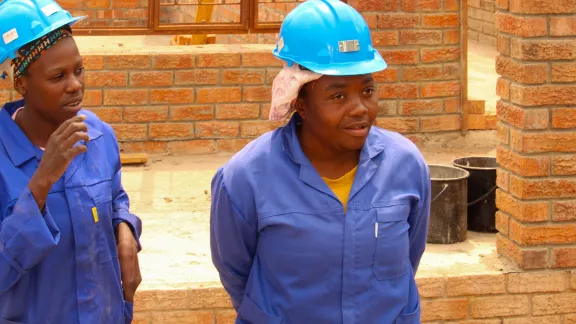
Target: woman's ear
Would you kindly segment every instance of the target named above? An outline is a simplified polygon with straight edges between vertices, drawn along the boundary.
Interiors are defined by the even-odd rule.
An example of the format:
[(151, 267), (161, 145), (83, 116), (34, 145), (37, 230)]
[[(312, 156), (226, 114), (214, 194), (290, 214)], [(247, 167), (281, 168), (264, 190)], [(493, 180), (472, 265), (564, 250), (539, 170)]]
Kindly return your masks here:
[(14, 89), (23, 97), (26, 95), (27, 91), (27, 83), (24, 77), (14, 78)]
[(304, 100), (303, 98), (299, 96), (298, 98), (293, 101), (294, 112), (295, 110), (303, 120), (304, 118), (305, 120), (305, 111), (304, 106), (305, 108)]

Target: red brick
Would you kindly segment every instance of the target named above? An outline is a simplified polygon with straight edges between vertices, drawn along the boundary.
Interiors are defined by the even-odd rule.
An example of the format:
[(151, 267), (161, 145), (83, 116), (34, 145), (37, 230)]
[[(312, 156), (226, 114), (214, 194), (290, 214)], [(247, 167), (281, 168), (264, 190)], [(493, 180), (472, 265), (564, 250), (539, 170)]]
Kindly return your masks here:
[(420, 95), (425, 98), (436, 97), (460, 96), (461, 87), (460, 82), (456, 81), (457, 82), (439, 82), (422, 84), (420, 87)]
[(392, 14), (384, 14), (378, 16), (378, 28), (384, 28), (382, 29), (391, 28), (413, 28), (419, 26), (420, 18), (418, 14), (413, 14), (396, 13)]
[(96, 11), (96, 18), (99, 19), (119, 19), (123, 18), (124, 14), (124, 11), (120, 9), (108, 9), (104, 10), (100, 10)]
[(422, 62), (427, 63), (442, 62), (457, 61), (460, 57), (460, 48), (441, 48), (439, 49), (421, 49), (421, 58)]
[(566, 82), (570, 83), (572, 82), (576, 82), (576, 63), (552, 63), (552, 82)]
[(373, 31), (371, 32), (373, 44), (375, 46), (389, 46), (398, 45), (399, 40), (398, 31)]
[(457, 299), (428, 299), (422, 300), (421, 305), (422, 312), (421, 317), (421, 321), (427, 322), (427, 321), (450, 320), (456, 320), (465, 319), (467, 316), (469, 303), (467, 298), (459, 298)]
[(257, 119), (260, 115), (260, 108), (259, 104), (227, 104), (225, 105), (218, 105), (216, 109), (216, 119)]
[(83, 103), (82, 103), (84, 107), (101, 106), (103, 102), (103, 98), (102, 91), (100, 90), (86, 90), (84, 93)]
[(480, 114), (484, 115), (485, 113), (485, 100), (468, 100), (468, 113), (471, 114)]
[(576, 175), (576, 156), (554, 156), (552, 162), (552, 175)]
[(450, 45), (459, 44), (460, 42), (460, 31), (458, 30), (446, 30), (448, 31), (443, 31), (443, 44)]
[(500, 122), (499, 122), (497, 126), (497, 136), (501, 143), (505, 145), (508, 145), (509, 143), (509, 126), (507, 126), (507, 124)]
[(421, 118), (421, 131), (426, 132), (438, 132), (456, 130), (461, 130), (461, 120), (459, 115), (447, 115), (443, 116), (433, 117)]
[(216, 69), (195, 69), (197, 70), (183, 71), (175, 71), (175, 85), (202, 85), (217, 84), (219, 80), (219, 71)]
[(525, 106), (563, 105), (576, 105), (576, 87), (565, 85), (549, 85), (534, 87), (527, 87), (516, 85), (511, 85), (510, 88), (511, 95), (510, 96), (513, 103)]
[(118, 141), (141, 140), (147, 139), (147, 125), (143, 124), (112, 124), (113, 129), (116, 135)]
[(523, 179), (512, 176), (510, 179), (510, 192), (521, 199), (541, 199), (564, 198), (576, 198), (576, 179), (555, 179), (535, 180)]
[(111, 55), (106, 57), (107, 67), (109, 69), (146, 69), (150, 68), (150, 57), (147, 55)]
[(244, 87), (242, 97), (244, 101), (253, 102), (267, 102), (271, 101), (272, 93), (272, 88), (270, 87)]
[(148, 103), (148, 90), (105, 90), (104, 95), (104, 105), (142, 105)]
[(162, 140), (171, 139), (185, 139), (189, 138), (194, 137), (194, 123), (163, 123), (161, 124), (150, 124), (150, 128), (149, 131), (151, 139), (164, 139)]
[(211, 122), (196, 122), (196, 136), (200, 138), (220, 138), (237, 137), (239, 133), (239, 122), (234, 122), (215, 121)]
[(152, 69), (189, 69), (195, 67), (195, 54), (190, 54), (180, 53), (176, 55), (174, 54), (158, 54), (152, 56)]
[(356, 0), (356, 9), (361, 12), (368, 12), (372, 11), (376, 12), (385, 11), (398, 11), (398, 1), (394, 0)]
[(402, 103), (402, 115), (416, 115), (437, 114), (443, 112), (443, 104), (442, 100), (419, 100), (417, 101), (406, 101)]
[(78, 8), (80, 9), (84, 8), (84, 2), (81, 2), (77, 0), (58, 0), (57, 4), (58, 3), (61, 6), (66, 9), (74, 9)]
[(509, 170), (513, 171), (521, 176), (530, 177), (546, 176), (549, 174), (550, 166), (550, 161), (548, 157), (536, 156), (523, 156), (514, 153), (499, 146), (497, 153), (497, 159), (499, 164)]
[(151, 122), (166, 121), (168, 113), (168, 107), (162, 107), (147, 106), (143, 107), (126, 107), (124, 114), (124, 120), (127, 122)]
[(510, 36), (507, 36), (502, 34), (498, 34), (496, 37), (496, 47), (497, 51), (503, 55), (508, 56), (510, 56), (511, 49), (510, 42)]
[(437, 45), (442, 44), (442, 32), (435, 30), (401, 30), (400, 33), (400, 43), (407, 45)]
[(85, 71), (85, 82), (87, 87), (102, 87), (113, 86), (111, 87), (126, 86), (127, 84), (127, 72), (117, 72), (95, 71)]
[(520, 83), (529, 84), (541, 84), (546, 83), (548, 74), (547, 64), (542, 63), (536, 64), (524, 64), (513, 59), (503, 56), (498, 56), (496, 59), (496, 72), (504, 77), (511, 79)]
[(242, 66), (253, 67), (268, 67), (273, 66), (282, 67), (282, 61), (276, 58), (272, 53), (268, 52), (246, 52), (242, 54)]
[(264, 84), (264, 70), (223, 70), (222, 75), (222, 84)]
[(216, 148), (214, 140), (190, 140), (188, 141), (172, 141), (168, 143), (168, 149), (172, 154), (179, 155), (186, 155), (190, 154), (194, 155), (199, 154), (210, 154), (216, 152)]
[(562, 132), (554, 133), (550, 132), (544, 133), (533, 133), (511, 132), (511, 143), (514, 150), (525, 153), (563, 152), (576, 152), (576, 146), (572, 143), (576, 143), (576, 133)]
[[(553, 255), (555, 262), (553, 266), (555, 268), (572, 268), (576, 267), (576, 248), (571, 248), (567, 247), (565, 248), (557, 248), (553, 249)], [(572, 301), (572, 307), (570, 311), (567, 310), (567, 308), (563, 308), (564, 310), (560, 312), (573, 312), (574, 301)]]
[(562, 17), (556, 18), (552, 17), (550, 20), (550, 36), (576, 36), (576, 17)]
[(527, 245), (552, 244), (559, 244), (576, 243), (576, 225), (559, 225), (539, 226), (523, 225), (515, 221), (511, 221), (510, 226), (510, 238), (520, 244)]
[(414, 81), (433, 80), (437, 80), (442, 79), (443, 74), (441, 65), (423, 65), (425, 66), (407, 67), (409, 66), (403, 67), (402, 74), (402, 79), (405, 81)]
[(442, 297), (444, 295), (445, 287), (445, 282), (446, 282), (445, 278), (431, 277), (425, 278), (417, 278), (416, 281), (418, 288), (420, 296), (424, 298)]
[(378, 23), (378, 15), (375, 13), (363, 13), (362, 15), (367, 24), (370, 29), (374, 29), (379, 27), (377, 27)]
[(150, 104), (186, 104), (194, 102), (194, 89), (184, 89), (173, 88), (169, 89), (150, 89)]
[(468, 129), (473, 130), (485, 130), (487, 125), (486, 121), (486, 117), (485, 115), (477, 114), (472, 114), (468, 115)]
[(513, 242), (499, 234), (497, 234), (497, 250), (500, 255), (506, 256), (513, 260), (518, 267), (525, 270), (534, 269), (542, 269), (548, 267), (548, 249), (521, 249)]
[(444, 99), (445, 112), (448, 113), (460, 113), (462, 104), (461, 103), (461, 99), (459, 98), (446, 98), (448, 99)]
[(388, 68), (382, 71), (377, 72), (373, 74), (374, 80), (377, 82), (383, 82), (387, 83), (396, 82), (398, 81), (398, 69), (389, 67)]
[(418, 86), (414, 84), (381, 84), (378, 88), (378, 94), (379, 98), (383, 99), (398, 98), (418, 98)]
[[(574, 306), (576, 303), (576, 293), (563, 293), (561, 294), (556, 294), (536, 295), (532, 297), (532, 315), (544, 315), (555, 314), (574, 313)], [(576, 261), (576, 257), (572, 260)]]
[[(553, 208), (552, 220), (556, 222), (560, 222), (575, 221), (576, 219), (576, 213), (574, 212), (576, 209), (576, 200), (571, 200), (567, 201), (555, 201)], [(576, 278), (574, 275), (573, 274), (573, 278)]]
[(147, 72), (130, 72), (130, 84), (137, 87), (160, 86), (171, 86), (173, 83), (173, 72), (165, 72), (149, 71)]
[(377, 116), (384, 116), (395, 115), (397, 111), (398, 101), (396, 100), (380, 100), (378, 103), (378, 111)]
[(201, 311), (183, 311), (161, 312), (156, 312), (152, 313), (152, 319), (153, 323), (172, 324), (205, 324), (213, 322), (213, 311), (208, 311), (205, 310)]
[(576, 108), (552, 108), (552, 126), (555, 128), (576, 128)]
[(527, 315), (529, 312), (529, 299), (527, 295), (510, 295), (508, 296), (496, 296), (478, 297), (471, 300), (470, 307), (470, 315), (474, 318), (507, 317), (510, 316)]
[(111, 1), (112, 7), (113, 8), (135, 8), (140, 6), (140, 0), (123, 0), (119, 1), (115, 0), (116, 1)]
[(465, 296), (488, 295), (504, 293), (506, 288), (504, 275), (498, 274), (500, 275), (479, 275), (455, 277), (451, 278), (446, 283), (446, 296)]
[(510, 96), (510, 80), (504, 79), (500, 76), (497, 81), (496, 90), (496, 94), (502, 98), (503, 99), (509, 100)]
[(508, 191), (509, 189), (509, 182), (510, 174), (501, 168), (498, 168), (496, 172), (497, 172), (497, 180), (496, 178), (497, 185), (500, 189)]
[(459, 79), (461, 75), (460, 72), (460, 63), (445, 63), (443, 67), (443, 79), (446, 80), (452, 80)]
[(376, 126), (390, 131), (397, 132), (405, 134), (406, 133), (413, 133), (418, 132), (419, 127), (418, 123), (418, 119), (414, 118), (377, 118), (375, 125)]
[(508, 236), (509, 232), (510, 215), (506, 214), (500, 210), (499, 209), (496, 213), (495, 218), (495, 227), (498, 232), (504, 235)]
[[(526, 293), (549, 292), (561, 292), (566, 290), (567, 273), (563, 272), (551, 272), (545, 273), (537, 272), (535, 273), (512, 273), (508, 275), (508, 292), (513, 293)], [(551, 323), (553, 322), (537, 322), (540, 323)], [(537, 323), (535, 320), (533, 323)], [(528, 322), (522, 322), (523, 324)]]
[(143, 19), (147, 19), (148, 17), (149, 12), (147, 8), (139, 8), (135, 9), (125, 9), (125, 11), (124, 18), (128, 18), (132, 19), (137, 18)]
[(459, 5), (459, 1), (457, 0), (445, 0), (444, 3), (444, 9), (448, 11), (458, 11), (460, 7)]
[(221, 140), (216, 140), (217, 150), (219, 152), (235, 153), (243, 149), (251, 140), (249, 139), (225, 139)]
[(198, 67), (236, 67), (240, 66), (241, 61), (241, 57), (239, 53), (199, 53), (197, 58), (198, 62)]
[(509, 8), (509, 0), (496, 0), (496, 7), (501, 9), (508, 10)]
[(418, 52), (415, 50), (380, 50), (380, 53), (384, 58), (389, 65), (404, 64), (416, 64), (418, 61)]
[[(215, 324), (234, 324), (236, 320), (236, 315), (237, 317), (236, 311), (232, 310), (218, 310), (216, 313), (216, 320)], [(232, 152), (237, 152), (235, 151), (234, 151)]]
[(548, 109), (525, 109), (499, 100), (497, 103), (497, 113), (499, 118), (515, 126), (525, 129), (544, 129), (548, 128), (549, 118), (549, 113)]
[(107, 123), (117, 123), (122, 122), (123, 114), (123, 109), (120, 107), (100, 107), (98, 108), (89, 109), (89, 110), (96, 114), (101, 120)]
[(126, 142), (122, 144), (124, 153), (137, 153), (158, 154), (162, 154), (167, 153), (168, 149), (168, 142), (152, 141), (145, 142)]
[(229, 88), (204, 88), (198, 89), (198, 94), (197, 103), (216, 103), (237, 102), (241, 102), (241, 89), (238, 87), (231, 87)]
[(210, 120), (214, 118), (214, 108), (210, 105), (198, 105), (194, 106), (174, 106), (170, 107), (170, 120), (174, 121), (199, 120)]
[(501, 32), (523, 37), (535, 37), (547, 35), (547, 21), (545, 17), (525, 17), (508, 14), (501, 12), (496, 12), (496, 28)]
[(513, 39), (511, 42), (511, 53), (512, 57), (524, 60), (537, 60), (541, 61), (548, 60), (572, 60), (576, 59), (576, 41), (570, 40), (531, 40), (533, 41), (518, 39)]
[(572, 0), (556, 0), (552, 1), (540, 0), (510, 0), (510, 11), (520, 13), (538, 14), (555, 13), (576, 13), (576, 3)]
[(274, 80), (281, 70), (279, 69), (272, 68), (268, 68), (266, 71), (266, 84), (268, 85), (272, 85)]
[(241, 129), (240, 134), (243, 137), (256, 137), (262, 135), (279, 127), (281, 124), (280, 122), (264, 121), (247, 121), (241, 123), (240, 126)]
[(432, 28), (458, 27), (460, 22), (459, 21), (459, 14), (437, 14), (433, 15), (423, 15), (422, 19), (422, 23), (423, 27)]
[(403, 11), (410, 12), (416, 12), (435, 11), (439, 11), (442, 7), (442, 0), (402, 0), (402, 7)]

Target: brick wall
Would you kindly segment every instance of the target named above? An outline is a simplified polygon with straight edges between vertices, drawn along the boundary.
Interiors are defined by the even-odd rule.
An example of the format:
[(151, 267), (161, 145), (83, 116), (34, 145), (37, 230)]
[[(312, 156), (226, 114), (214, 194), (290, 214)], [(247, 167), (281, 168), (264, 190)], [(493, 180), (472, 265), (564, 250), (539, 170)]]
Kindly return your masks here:
[(499, 253), (508, 257), (524, 269), (555, 268), (576, 268), (576, 63), (576, 3), (572, 0), (498, 0), (498, 11), (496, 15), (496, 25), (499, 31), (497, 48), (500, 54), (497, 60), (497, 71), (502, 76), (498, 81), (497, 91), (501, 98), (497, 106), (497, 114), (500, 121), (498, 130), (502, 143), (498, 149), (497, 158), (502, 167), (498, 174), (499, 189), (497, 199), (500, 211), (497, 215)]
[[(533, 272), (531, 273), (519, 273), (467, 276), (454, 276), (443, 278), (421, 278), (417, 280), (422, 299), (422, 312), (421, 321), (426, 324), (576, 324), (576, 273), (562, 272)], [(137, 293), (135, 307), (135, 324), (169, 324), (173, 323), (184, 324), (233, 324), (236, 315), (223, 288), (198, 288), (189, 290), (143, 291)]]
[(89, 17), (77, 25), (84, 27), (147, 27), (148, 23), (148, 0), (59, 0), (55, 0), (63, 7), (70, 11), (73, 16), (81, 16), (85, 15)]
[(496, 43), (495, 10), (496, 0), (468, 0), (468, 39), (495, 47)]

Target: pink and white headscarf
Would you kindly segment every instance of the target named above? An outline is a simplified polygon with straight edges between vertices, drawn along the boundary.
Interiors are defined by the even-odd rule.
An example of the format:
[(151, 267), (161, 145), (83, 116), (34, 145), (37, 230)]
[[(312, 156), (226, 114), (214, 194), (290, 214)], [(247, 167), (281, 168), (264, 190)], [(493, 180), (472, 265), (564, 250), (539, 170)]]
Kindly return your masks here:
[(275, 121), (279, 121), (288, 117), (293, 108), (293, 103), (297, 98), (300, 91), (303, 85), (321, 78), (324, 75), (315, 73), (309, 70), (302, 70), (298, 64), (294, 63), (290, 68), (285, 63), (284, 67), (276, 77), (273, 82), (271, 107), (269, 115), (269, 119)]

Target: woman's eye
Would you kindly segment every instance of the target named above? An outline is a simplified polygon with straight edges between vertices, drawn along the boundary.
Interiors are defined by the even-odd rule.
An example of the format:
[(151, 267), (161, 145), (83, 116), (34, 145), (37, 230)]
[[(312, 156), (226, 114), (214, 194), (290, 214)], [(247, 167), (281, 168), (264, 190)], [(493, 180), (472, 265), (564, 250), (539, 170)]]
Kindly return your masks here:
[(341, 94), (337, 95), (336, 95), (332, 98), (336, 100), (341, 100), (345, 99), (345, 96)]
[(56, 80), (61, 79), (63, 76), (63, 74), (59, 74), (55, 76), (51, 79)]
[(366, 89), (364, 93), (367, 95), (370, 95), (374, 93), (374, 89), (373, 88), (370, 88)]
[(76, 70), (77, 75), (78, 74), (80, 74), (84, 71), (84, 67), (82, 67)]

